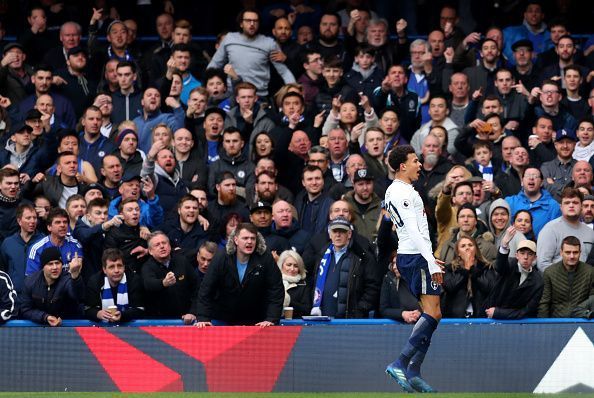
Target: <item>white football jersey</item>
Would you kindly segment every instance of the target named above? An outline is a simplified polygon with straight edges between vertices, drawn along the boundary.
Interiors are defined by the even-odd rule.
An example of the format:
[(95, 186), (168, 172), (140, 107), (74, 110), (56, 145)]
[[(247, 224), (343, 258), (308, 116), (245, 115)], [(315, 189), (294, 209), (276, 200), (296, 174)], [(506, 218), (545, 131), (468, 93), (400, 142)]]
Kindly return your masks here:
[[(428, 224), (423, 202), (419, 194), (412, 185), (400, 180), (395, 179), (386, 191), (385, 200), (385, 205), (392, 221), (396, 227), (396, 231), (398, 236), (398, 254), (418, 254), (423, 252), (423, 248), (431, 250), (432, 245), (431, 243)], [(410, 228), (417, 228), (423, 238), (423, 242), (414, 242), (408, 230)]]

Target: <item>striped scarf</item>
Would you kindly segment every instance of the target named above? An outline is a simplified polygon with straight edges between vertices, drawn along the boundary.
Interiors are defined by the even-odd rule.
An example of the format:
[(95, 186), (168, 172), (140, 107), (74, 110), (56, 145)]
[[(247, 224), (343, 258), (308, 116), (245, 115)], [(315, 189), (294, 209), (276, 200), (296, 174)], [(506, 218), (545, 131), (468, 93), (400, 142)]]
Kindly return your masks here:
[[(123, 312), (128, 308), (129, 300), (128, 302), (127, 279), (125, 273), (117, 288), (117, 303), (118, 311)], [(105, 275), (104, 280), (104, 284), (101, 291), (102, 305), (102, 310), (107, 310), (109, 306), (117, 305), (114, 302), (112, 291), (108, 278)]]

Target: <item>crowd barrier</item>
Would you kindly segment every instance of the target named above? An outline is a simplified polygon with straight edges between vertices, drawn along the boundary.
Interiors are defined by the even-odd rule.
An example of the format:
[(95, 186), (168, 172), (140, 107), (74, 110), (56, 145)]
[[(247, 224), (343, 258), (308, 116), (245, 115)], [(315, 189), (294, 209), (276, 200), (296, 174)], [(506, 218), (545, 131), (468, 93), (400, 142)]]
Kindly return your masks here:
[[(202, 329), (182, 325), (181, 320), (138, 320), (122, 326), (103, 327), (89, 321), (65, 321), (60, 328), (40, 327), (26, 321), (14, 320), (0, 328), (0, 353), (4, 365), (0, 377), (0, 391), (102, 391), (147, 392), (173, 391), (328, 392), (363, 391), (374, 392), (399, 392), (399, 387), (384, 374), (385, 365), (395, 358), (410, 334), (411, 326), (380, 319), (336, 320), (328, 322), (283, 321), (282, 325), (268, 328), (219, 326)], [(444, 319), (435, 334), (422, 373), (439, 390), (445, 392), (594, 392), (594, 322), (580, 319), (528, 319), (520, 321), (496, 321), (485, 319)]]

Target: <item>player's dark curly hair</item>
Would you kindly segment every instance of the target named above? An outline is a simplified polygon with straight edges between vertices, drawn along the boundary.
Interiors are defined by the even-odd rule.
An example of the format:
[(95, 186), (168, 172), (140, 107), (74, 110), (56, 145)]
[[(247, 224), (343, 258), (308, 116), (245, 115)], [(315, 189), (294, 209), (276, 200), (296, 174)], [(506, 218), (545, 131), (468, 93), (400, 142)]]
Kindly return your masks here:
[(413, 147), (409, 145), (404, 145), (402, 146), (398, 146), (391, 151), (389, 155), (388, 162), (390, 166), (396, 172), (400, 170), (400, 165), (406, 163), (409, 154), (414, 154), (415, 152)]

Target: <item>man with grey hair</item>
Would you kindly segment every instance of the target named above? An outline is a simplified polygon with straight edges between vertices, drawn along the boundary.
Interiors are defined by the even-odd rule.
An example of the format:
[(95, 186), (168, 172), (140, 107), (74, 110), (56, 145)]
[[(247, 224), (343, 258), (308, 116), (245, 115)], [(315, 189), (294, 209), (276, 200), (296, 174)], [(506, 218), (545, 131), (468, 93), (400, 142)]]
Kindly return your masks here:
[(60, 26), (59, 39), (62, 44), (61, 46), (48, 49), (43, 59), (43, 63), (50, 65), (55, 71), (63, 69), (67, 69), (68, 51), (76, 47), (80, 46), (82, 31), (81, 27), (77, 22), (69, 21)]
[(402, 61), (403, 56), (406, 52), (407, 39), (406, 32), (406, 21), (400, 19), (396, 24), (398, 40), (394, 46), (388, 39), (389, 25), (386, 19), (382, 18), (375, 18), (370, 20), (366, 30), (366, 39), (368, 44), (374, 48), (375, 52), (375, 64), (383, 71), (387, 71), (391, 65), (398, 64)]
[(169, 238), (162, 231), (155, 231), (148, 238), (148, 252), (150, 257), (142, 267), (141, 273), (146, 294), (146, 314), (152, 317), (163, 318), (181, 318), (185, 324), (193, 324), (196, 320), (196, 304), (198, 289), (198, 280), (196, 272), (187, 257), (179, 253), (172, 254)]

